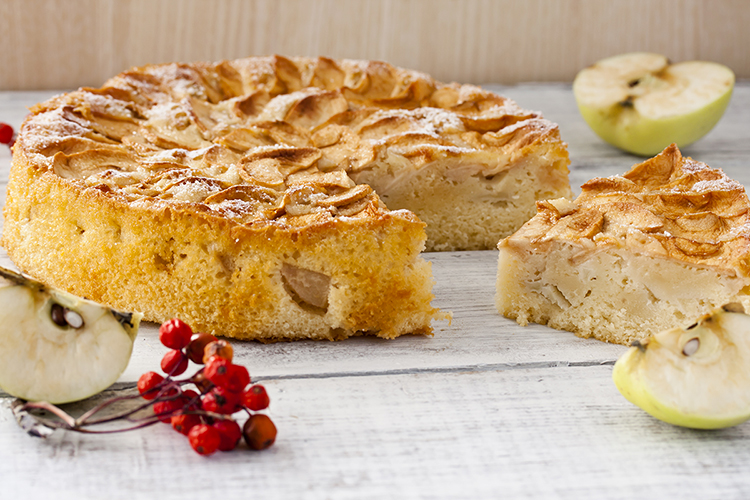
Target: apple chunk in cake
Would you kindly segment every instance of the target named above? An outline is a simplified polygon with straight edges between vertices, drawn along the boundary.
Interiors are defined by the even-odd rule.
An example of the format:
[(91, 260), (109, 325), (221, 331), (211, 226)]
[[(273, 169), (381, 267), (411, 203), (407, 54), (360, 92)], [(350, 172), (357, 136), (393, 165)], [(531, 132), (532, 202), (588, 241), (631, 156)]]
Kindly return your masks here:
[(635, 166), (623, 176), (593, 179), (582, 186), (582, 194), (574, 201), (559, 199), (537, 203), (538, 213), (517, 232), (500, 242), (496, 301), (499, 312), (523, 325), (534, 322), (609, 342), (626, 344), (674, 326), (687, 324), (714, 308), (730, 302), (740, 302), (750, 311), (750, 225), (749, 202), (742, 185), (730, 179), (721, 171), (682, 155), (674, 144), (655, 157)]

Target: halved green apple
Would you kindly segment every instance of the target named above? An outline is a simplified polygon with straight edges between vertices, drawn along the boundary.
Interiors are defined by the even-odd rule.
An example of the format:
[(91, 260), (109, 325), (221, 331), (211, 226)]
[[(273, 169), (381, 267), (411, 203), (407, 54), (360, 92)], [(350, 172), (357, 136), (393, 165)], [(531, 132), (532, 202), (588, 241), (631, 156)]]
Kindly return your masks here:
[(740, 304), (730, 304), (702, 317), (694, 324), (686, 328), (677, 328), (659, 333), (634, 346), (617, 360), (613, 372), (613, 381), (624, 397), (656, 418), (677, 426), (702, 429), (712, 429), (729, 427), (750, 419), (750, 316), (745, 315)]
[(117, 380), (127, 366), (142, 315), (138, 313), (123, 313), (44, 285), (28, 277), (0, 267), (0, 387), (13, 396), (30, 401), (45, 401), (58, 404), (81, 400), (104, 390)]
[(581, 114), (590, 127), (605, 141), (628, 152), (643, 156), (653, 156), (672, 143), (684, 147), (703, 137), (718, 123), (729, 103), (735, 81), (734, 73), (724, 65), (711, 62), (695, 61), (673, 64), (663, 55), (648, 53), (628, 53), (604, 59), (579, 72), (573, 83), (573, 91)]

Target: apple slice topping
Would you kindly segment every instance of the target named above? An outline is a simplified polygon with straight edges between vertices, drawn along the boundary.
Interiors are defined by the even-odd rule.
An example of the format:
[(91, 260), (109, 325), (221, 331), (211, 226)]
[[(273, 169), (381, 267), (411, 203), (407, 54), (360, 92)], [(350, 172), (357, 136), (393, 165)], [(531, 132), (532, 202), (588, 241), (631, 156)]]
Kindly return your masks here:
[(702, 317), (694, 324), (686, 328), (677, 328), (659, 333), (635, 345), (616, 361), (612, 379), (625, 398), (660, 420), (679, 426), (706, 429), (729, 427), (750, 419), (750, 316), (746, 315), (739, 304), (729, 304)]
[(0, 387), (13, 396), (30, 401), (47, 401), (55, 405), (84, 399), (105, 389), (117, 380), (128, 364), (141, 317), (140, 313), (123, 313), (44, 285), (28, 277), (6, 269), (0, 268), (0, 334)]
[(698, 140), (710, 131), (722, 116), (730, 100), (735, 80), (733, 72), (725, 66), (713, 62), (695, 61), (673, 64), (663, 55), (647, 53), (630, 53), (607, 58), (579, 72), (573, 84), (574, 95), (583, 118), (596, 133), (607, 142), (626, 151), (643, 156), (653, 156), (672, 143), (684, 147)]

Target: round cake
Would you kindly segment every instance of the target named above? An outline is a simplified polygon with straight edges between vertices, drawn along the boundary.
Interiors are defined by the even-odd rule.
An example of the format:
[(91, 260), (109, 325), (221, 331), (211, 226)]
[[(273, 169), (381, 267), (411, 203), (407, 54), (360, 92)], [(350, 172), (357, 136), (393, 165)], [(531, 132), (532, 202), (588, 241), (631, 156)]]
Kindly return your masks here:
[(34, 107), (21, 129), (13, 153), (2, 242), (14, 262), (22, 270), (50, 284), (117, 308), (141, 311), (147, 320), (160, 321), (177, 316), (208, 332), (245, 339), (341, 338), (365, 333), (390, 338), (407, 333), (431, 333), (431, 322), (446, 315), (431, 306), (433, 280), (429, 265), (418, 255), (424, 250), (488, 249), (534, 214), (536, 200), (569, 196), (567, 151), (554, 124), (500, 96), (474, 86), (438, 83), (426, 75), (377, 62), (271, 57), (209, 63), (152, 65), (123, 72), (98, 89), (86, 88), (55, 97)]

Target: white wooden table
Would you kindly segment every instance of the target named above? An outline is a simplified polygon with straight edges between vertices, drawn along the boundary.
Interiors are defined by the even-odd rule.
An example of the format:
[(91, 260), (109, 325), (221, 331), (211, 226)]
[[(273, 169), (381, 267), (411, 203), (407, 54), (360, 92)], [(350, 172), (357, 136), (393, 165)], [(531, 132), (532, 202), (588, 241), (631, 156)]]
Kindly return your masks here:
[[(45, 440), (29, 437), (17, 426), (9, 408), (11, 398), (0, 391), (0, 498), (160, 498), (371, 498), (750, 498), (750, 423), (719, 431), (695, 431), (673, 427), (652, 418), (623, 399), (611, 381), (612, 363), (626, 349), (539, 326), (521, 327), (497, 314), (494, 305), (495, 251), (428, 254), (437, 281), (435, 304), (454, 313), (453, 324), (437, 324), (434, 337), (405, 337), (390, 341), (359, 337), (341, 342), (307, 342), (268, 344), (234, 342), (236, 358), (266, 385), (272, 400), (270, 413), (280, 432), (275, 446), (263, 452), (235, 451), (201, 458), (190, 449), (186, 440), (162, 424), (131, 433), (93, 437), (58, 431)], [(572, 158), (571, 183), (575, 190), (590, 177), (622, 173), (640, 159), (618, 152), (597, 139), (580, 119), (568, 84), (544, 84), (495, 89), (558, 122)], [(750, 81), (739, 85), (724, 119), (711, 134), (683, 152), (722, 170), (745, 185), (750, 185)], [(136, 340), (131, 364), (114, 389), (130, 389), (143, 371), (155, 370), (164, 351), (158, 341), (155, 325), (145, 324)], [(28, 106), (48, 97), (50, 92), (0, 93), (0, 120), (18, 127)], [(2, 205), (10, 160), (7, 150), (0, 148), (0, 201)], [(6, 254), (0, 250), (0, 265), (11, 265)]]

